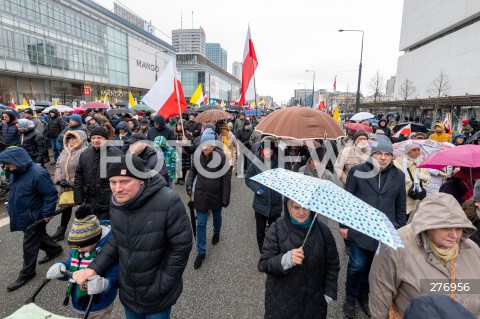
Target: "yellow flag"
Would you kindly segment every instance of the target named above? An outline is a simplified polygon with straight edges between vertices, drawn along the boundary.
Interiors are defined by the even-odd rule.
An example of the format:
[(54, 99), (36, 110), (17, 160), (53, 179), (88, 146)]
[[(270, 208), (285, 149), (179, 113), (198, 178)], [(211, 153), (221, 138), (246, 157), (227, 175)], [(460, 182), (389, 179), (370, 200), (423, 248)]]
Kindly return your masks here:
[(254, 107), (256, 107), (256, 101), (254, 101), (250, 104)]
[(265, 101), (263, 97), (260, 103), (260, 105), (265, 105)]
[(57, 106), (58, 105), (58, 101), (56, 98), (54, 101), (54, 105)]
[(28, 107), (29, 104), (25, 97), (23, 99), (23, 105), (27, 105)]
[(105, 93), (104, 103), (108, 105), (109, 105), (109, 101), (107, 93)]
[(340, 115), (339, 111), (338, 106), (336, 106), (334, 111), (333, 118), (335, 120), (338, 122), (340, 119)]
[(222, 108), (226, 109), (226, 103), (222, 100), (221, 99), (221, 104), (220, 104)]
[(129, 101), (130, 107), (132, 107), (136, 106), (136, 104), (131, 92), (129, 92)]
[(203, 94), (202, 86), (200, 83), (194, 92), (190, 100), (190, 104), (199, 104), (202, 102)]

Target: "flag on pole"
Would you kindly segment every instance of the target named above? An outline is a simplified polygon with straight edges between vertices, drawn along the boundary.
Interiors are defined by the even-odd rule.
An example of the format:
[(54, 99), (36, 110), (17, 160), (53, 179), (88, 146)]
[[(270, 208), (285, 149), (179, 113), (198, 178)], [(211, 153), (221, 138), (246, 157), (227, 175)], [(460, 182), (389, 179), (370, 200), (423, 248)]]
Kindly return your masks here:
[(190, 104), (199, 104), (202, 102), (203, 96), (203, 92), (201, 83), (200, 83), (193, 94), (190, 100)]
[(238, 105), (243, 106), (246, 100), (256, 99), (255, 98), (254, 77), (254, 73), (258, 65), (258, 63), (251, 36), (250, 32), (250, 28), (248, 27), (247, 35), (244, 50), (242, 70), (242, 75), (241, 96)]
[(207, 94), (203, 95), (203, 96), (202, 100), (203, 98), (203, 103), (206, 104), (208, 103), (208, 95)]
[(265, 106), (266, 104), (264, 98), (262, 98), (261, 102), (258, 104), (261, 105)]
[(58, 106), (58, 99), (55, 99), (54, 102), (54, 106)]
[(321, 110), (326, 108), (325, 105), (324, 101), (320, 101), (320, 103), (318, 107), (318, 110)]
[(411, 125), (409, 122), (409, 124), (400, 129), (397, 133), (395, 133), (393, 137), (395, 137), (397, 138), (403, 135), (410, 135), (411, 133)]
[(169, 118), (183, 113), (187, 107), (187, 104), (185, 99), (180, 81), (177, 77), (177, 71), (175, 65), (175, 61), (171, 60), (160, 77), (159, 77), (157, 81), (149, 91), (143, 98), (142, 100), (150, 107), (165, 118)]
[(337, 75), (335, 75), (333, 86), (334, 91), (336, 92), (336, 79)]
[(25, 97), (23, 99), (23, 105), (27, 105), (28, 107), (29, 104)]
[(338, 106), (335, 106), (335, 109), (333, 115), (333, 119), (338, 122), (340, 119), (340, 115), (339, 111)]
[(129, 92), (129, 103), (130, 107), (135, 107), (136, 105), (135, 101), (131, 92)]
[(451, 134), (451, 127), (450, 122), (449, 113), (447, 113), (445, 114), (445, 118), (443, 122), (443, 123), (445, 130), (446, 133)]
[(12, 105), (10, 105), (12, 109), (16, 109), (15, 102), (14, 104), (14, 100), (12, 97), (11, 104)]
[(104, 104), (107, 104), (105, 105), (110, 106), (108, 97), (107, 93), (105, 93)]

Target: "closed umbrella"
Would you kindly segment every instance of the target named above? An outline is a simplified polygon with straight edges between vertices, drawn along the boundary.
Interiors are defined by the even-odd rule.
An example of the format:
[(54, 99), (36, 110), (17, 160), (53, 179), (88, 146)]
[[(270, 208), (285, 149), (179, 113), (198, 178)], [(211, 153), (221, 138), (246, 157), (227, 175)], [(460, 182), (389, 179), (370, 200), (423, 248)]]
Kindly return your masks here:
[(208, 123), (206, 122), (213, 123), (219, 121), (229, 120), (233, 120), (235, 118), (231, 114), (223, 110), (212, 109), (201, 113), (194, 120), (195, 122), (200, 123)]
[(368, 112), (360, 112), (355, 114), (348, 120), (353, 121), (362, 121), (368, 119), (374, 118), (376, 116)]

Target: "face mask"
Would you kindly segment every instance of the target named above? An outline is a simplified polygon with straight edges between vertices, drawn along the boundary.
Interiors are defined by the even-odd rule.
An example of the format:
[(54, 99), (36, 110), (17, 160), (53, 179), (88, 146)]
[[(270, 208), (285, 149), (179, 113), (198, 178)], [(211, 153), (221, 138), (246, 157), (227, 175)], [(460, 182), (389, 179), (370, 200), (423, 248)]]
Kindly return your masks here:
[(369, 143), (368, 145), (368, 141), (363, 141), (359, 142), (355, 145), (358, 145), (356, 146), (362, 149), (366, 148), (367, 146), (368, 148)]

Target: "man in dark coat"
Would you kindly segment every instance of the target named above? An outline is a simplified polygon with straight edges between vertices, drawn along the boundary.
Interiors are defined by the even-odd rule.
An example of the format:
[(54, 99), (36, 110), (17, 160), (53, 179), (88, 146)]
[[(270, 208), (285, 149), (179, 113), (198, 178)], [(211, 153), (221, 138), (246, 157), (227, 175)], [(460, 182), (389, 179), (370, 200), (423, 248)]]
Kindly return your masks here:
[(43, 136), (40, 132), (35, 129), (35, 124), (30, 120), (24, 119), (20, 119), (18, 122), (19, 127), (18, 128), (21, 133), (18, 146), (19, 146), (25, 149), (33, 161), (40, 166), (44, 166), (45, 145), (45, 141)]
[(191, 113), (190, 115), (189, 113), (189, 120), (186, 125), (186, 127), (185, 129), (192, 134), (193, 138), (200, 136), (202, 127), (201, 123), (198, 123), (194, 121), (195, 117), (195, 114)]
[(221, 148), (216, 146), (215, 133), (211, 128), (207, 128), (203, 133), (200, 140), (201, 147), (196, 150), (193, 159), (193, 165), (189, 172), (186, 184), (186, 188), (188, 195), (192, 194), (194, 180), (196, 179), (194, 194), (194, 207), (197, 212), (197, 248), (198, 254), (194, 263), (194, 269), (200, 268), (205, 257), (206, 253), (206, 229), (209, 211), (212, 211), (213, 221), (213, 233), (212, 244), (215, 245), (219, 242), (219, 235), (221, 230), (222, 220), (222, 207), (225, 208), (229, 205), (231, 188), (231, 172), (229, 163)]
[(170, 129), (166, 127), (166, 123), (164, 117), (160, 115), (156, 115), (154, 118), (154, 127), (150, 128), (147, 134), (147, 138), (152, 141), (154, 141), (157, 136), (163, 136), (165, 137), (167, 141), (175, 140), (174, 132)]
[(387, 125), (387, 121), (386, 119), (382, 119), (378, 122), (377, 126), (377, 130), (379, 129), (383, 131), (384, 131), (386, 137), (391, 138), (391, 130)]
[(74, 279), (80, 284), (87, 282), (88, 278), (97, 275), (103, 276), (109, 268), (118, 263), (119, 293), (120, 300), (125, 308), (126, 318), (145, 318), (145, 314), (157, 318), (168, 318), (172, 308), (180, 296), (183, 288), (182, 275), (187, 264), (192, 246), (192, 233), (190, 223), (183, 204), (179, 196), (168, 187), (166, 181), (154, 171), (147, 173), (141, 159), (132, 154), (131, 162), (126, 160), (127, 155), (122, 155), (119, 162), (109, 164), (107, 172), (112, 193), (111, 202), (111, 218), (112, 234), (100, 253), (87, 268), (74, 273)]
[(22, 147), (12, 147), (0, 153), (0, 163), (4, 163), (11, 172), (10, 181), (10, 189), (7, 209), (10, 219), (10, 231), (23, 231), (24, 235), (23, 242), (23, 267), (16, 281), (11, 284), (7, 287), (8, 291), (13, 291), (23, 286), (36, 275), (35, 271), (38, 253), (40, 249), (46, 251), (46, 256), (39, 261), (40, 265), (48, 262), (59, 255), (63, 252), (63, 248), (51, 239), (46, 232), (46, 224), (53, 216), (58, 198), (58, 194), (48, 172), (43, 168), (34, 164), (27, 152)]
[(19, 135), (20, 135), (16, 125), (17, 124), (17, 120), (15, 114), (11, 111), (3, 111), (2, 126), (2, 135), (4, 142), (7, 147), (10, 146), (16, 146), (18, 143), (19, 139)]
[[(244, 120), (243, 123), (243, 128), (236, 131), (235, 132), (235, 136), (238, 142), (242, 143), (245, 147), (250, 150), (251, 148), (250, 142), (250, 138), (253, 132), (252, 128), (251, 130), (251, 125), (249, 120)], [(247, 157), (243, 154), (244, 171), (246, 171), (250, 162)]]
[[(393, 148), (391, 142), (384, 136), (380, 136), (374, 141), (371, 156), (367, 162), (353, 166), (348, 173), (345, 189), (366, 203), (376, 208), (387, 216), (395, 228), (400, 228), (406, 224), (406, 202), (405, 177), (404, 173), (393, 165)], [(355, 318), (355, 303), (358, 298), (362, 310), (369, 316), (368, 299), (369, 287), (368, 278), (374, 255), (379, 245), (378, 241), (352, 228), (340, 224), (340, 232), (343, 238), (350, 240), (350, 251), (346, 284), (346, 299), (342, 309), (349, 318)]]
[[(108, 133), (106, 129), (102, 127), (96, 127), (91, 133), (91, 144), (80, 156), (78, 165), (76, 170), (74, 182), (74, 200), (77, 205), (81, 205), (85, 203), (91, 205), (93, 211), (100, 220), (109, 220), (109, 208), (111, 193), (109, 182), (106, 176), (101, 176), (101, 148), (105, 143), (108, 138)], [(107, 147), (107, 156), (119, 156), (123, 153), (115, 147)]]
[(255, 212), (257, 244), (261, 253), (262, 251), (263, 243), (264, 243), (266, 227), (273, 224), (281, 214), (282, 210), (282, 195), (277, 192), (250, 179), (266, 170), (278, 168), (278, 151), (273, 138), (271, 137), (265, 137), (261, 142), (261, 146), (256, 158), (249, 166), (245, 178), (246, 185), (254, 192), (253, 208)]
[(49, 114), (50, 118), (47, 125), (46, 134), (49, 139), (52, 146), (53, 153), (54, 157), (54, 161), (50, 163), (54, 166), (60, 154), (59, 148), (58, 150), (57, 145), (57, 138), (63, 130), (64, 128), (62, 119), (59, 115), (58, 110), (54, 108), (50, 110)]

